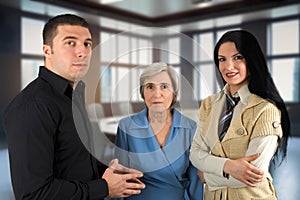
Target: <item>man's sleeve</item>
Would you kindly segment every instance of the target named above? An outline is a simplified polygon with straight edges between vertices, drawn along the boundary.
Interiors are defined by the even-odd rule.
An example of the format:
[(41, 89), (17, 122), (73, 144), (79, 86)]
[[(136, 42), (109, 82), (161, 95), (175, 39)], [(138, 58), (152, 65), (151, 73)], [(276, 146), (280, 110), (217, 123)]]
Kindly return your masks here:
[(53, 171), (54, 155), (55, 135), (56, 125), (52, 122), (53, 120), (49, 110), (46, 106), (38, 103), (33, 103), (18, 108), (14, 108), (6, 112), (4, 119), (4, 124), (7, 137), (11, 172), (11, 176), (13, 188), (16, 199), (76, 199), (80, 200), (87, 199), (100, 199), (105, 197), (108, 193), (107, 185), (104, 180), (96, 180), (84, 183), (77, 180), (66, 180), (54, 178)]

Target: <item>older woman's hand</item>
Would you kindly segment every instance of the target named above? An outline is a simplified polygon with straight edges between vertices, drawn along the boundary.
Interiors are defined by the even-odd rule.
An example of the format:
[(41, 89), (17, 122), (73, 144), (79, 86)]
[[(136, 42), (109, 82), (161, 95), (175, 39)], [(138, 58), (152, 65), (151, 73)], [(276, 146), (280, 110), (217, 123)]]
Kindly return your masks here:
[(203, 184), (205, 184), (206, 183), (203, 172), (199, 170), (198, 170), (197, 174)]

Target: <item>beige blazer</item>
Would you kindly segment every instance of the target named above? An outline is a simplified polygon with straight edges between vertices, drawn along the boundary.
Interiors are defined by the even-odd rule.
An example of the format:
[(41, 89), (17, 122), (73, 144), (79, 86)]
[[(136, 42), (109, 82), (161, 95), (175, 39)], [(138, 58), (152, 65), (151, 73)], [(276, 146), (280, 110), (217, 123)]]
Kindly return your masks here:
[[(233, 159), (237, 159), (245, 156), (249, 142), (256, 137), (274, 134), (282, 138), (282, 130), (280, 124), (280, 110), (273, 104), (256, 95), (251, 94), (247, 105), (240, 115), (233, 120), (222, 142), (215, 142), (217, 136), (213, 134), (209, 136), (205, 134), (215, 132), (217, 127), (215, 125), (216, 115), (219, 116), (220, 112), (219, 110), (214, 110), (213, 106), (212, 106), (218, 97), (218, 94), (208, 97), (203, 101), (199, 112), (200, 120), (204, 122), (203, 125), (202, 137), (206, 138), (211, 150), (211, 154), (220, 157)], [(235, 188), (226, 188), (209, 191), (209, 186), (205, 188), (205, 200), (240, 200), (238, 199), (247, 200), (275, 200), (276, 197), (270, 174), (266, 173), (263, 181), (254, 188), (249, 187)]]

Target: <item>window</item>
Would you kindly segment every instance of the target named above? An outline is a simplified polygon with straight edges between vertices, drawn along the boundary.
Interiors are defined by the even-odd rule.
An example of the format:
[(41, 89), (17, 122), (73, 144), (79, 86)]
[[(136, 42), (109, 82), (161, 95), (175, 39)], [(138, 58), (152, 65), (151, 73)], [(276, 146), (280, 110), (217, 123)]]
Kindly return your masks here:
[(181, 56), (180, 49), (180, 38), (178, 37), (173, 37), (168, 40), (168, 48), (167, 46), (168, 54), (168, 63), (171, 64), (176, 64), (180, 63), (180, 54)]
[(275, 83), (284, 101), (291, 102), (299, 102), (299, 55), (300, 57), (299, 48), (299, 20), (298, 19), (292, 20), (273, 22), (269, 24), (268, 30), (268, 34), (269, 38), (268, 43), (268, 61), (271, 73)]
[(21, 62), (21, 89), (23, 89), (27, 84), (33, 80), (38, 76), (39, 66), (44, 65), (42, 47), (43, 43), (42, 38), (42, 33), (43, 27), (45, 22), (41, 20), (37, 20), (24, 17), (22, 17), (21, 22), (21, 51), (22, 55)]
[(299, 102), (299, 58), (287, 58), (285, 59), (272, 59), (271, 65), (272, 67), (272, 75), (275, 83), (281, 95), (285, 101), (292, 102)]
[(299, 53), (299, 20), (293, 20), (289, 21), (279, 22), (272, 23), (270, 29), (271, 34), (270, 37), (270, 44), (271, 52), (270, 50), (271, 55), (277, 55), (286, 54)]
[(43, 44), (42, 37), (42, 33), (43, 27), (45, 23), (44, 21), (31, 19), (30, 18), (22, 17), (21, 22), (21, 34), (22, 42), (21, 44), (22, 48), (21, 52), (24, 54), (29, 54), (42, 55), (42, 48)]
[(139, 101), (141, 101), (139, 90), (139, 77), (142, 70), (141, 67), (152, 63), (152, 43), (150, 38), (148, 38), (123, 34), (114, 34), (106, 32), (100, 32), (101, 43), (100, 48), (101, 78), (101, 102)]
[(33, 79), (37, 78), (39, 69), (39, 66), (43, 65), (44, 61), (43, 60), (27, 59), (22, 59), (21, 64), (21, 89), (24, 89), (26, 85), (32, 81)]
[(213, 32), (207, 32), (205, 33), (195, 34), (193, 38), (198, 44), (199, 45), (194, 45), (193, 50), (194, 50), (193, 55), (193, 60), (195, 64), (196, 68), (194, 69), (193, 76), (193, 80), (194, 78), (193, 84), (194, 92), (196, 100), (200, 100), (213, 93), (216, 91), (215, 67), (213, 61), (213, 55), (214, 41)]

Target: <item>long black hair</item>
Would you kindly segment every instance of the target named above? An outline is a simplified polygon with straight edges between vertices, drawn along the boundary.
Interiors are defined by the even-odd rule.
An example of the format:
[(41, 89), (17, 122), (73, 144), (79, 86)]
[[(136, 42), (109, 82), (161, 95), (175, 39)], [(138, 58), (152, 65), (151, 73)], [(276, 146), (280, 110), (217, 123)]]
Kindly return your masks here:
[(221, 45), (226, 42), (233, 42), (235, 45), (238, 52), (245, 58), (248, 72), (250, 74), (248, 87), (250, 92), (255, 94), (265, 99), (271, 100), (277, 107), (281, 112), (281, 121), (283, 136), (280, 140), (278, 148), (275, 155), (276, 158), (280, 158), (280, 163), (285, 159), (287, 152), (287, 148), (288, 138), (290, 135), (290, 122), (286, 106), (277, 89), (271, 76), (267, 66), (265, 57), (257, 40), (250, 32), (243, 30), (235, 30), (226, 32), (219, 40), (216, 45), (214, 51), (214, 61), (217, 68), (217, 76), (218, 82), (220, 86), (226, 84), (219, 70), (218, 52)]

